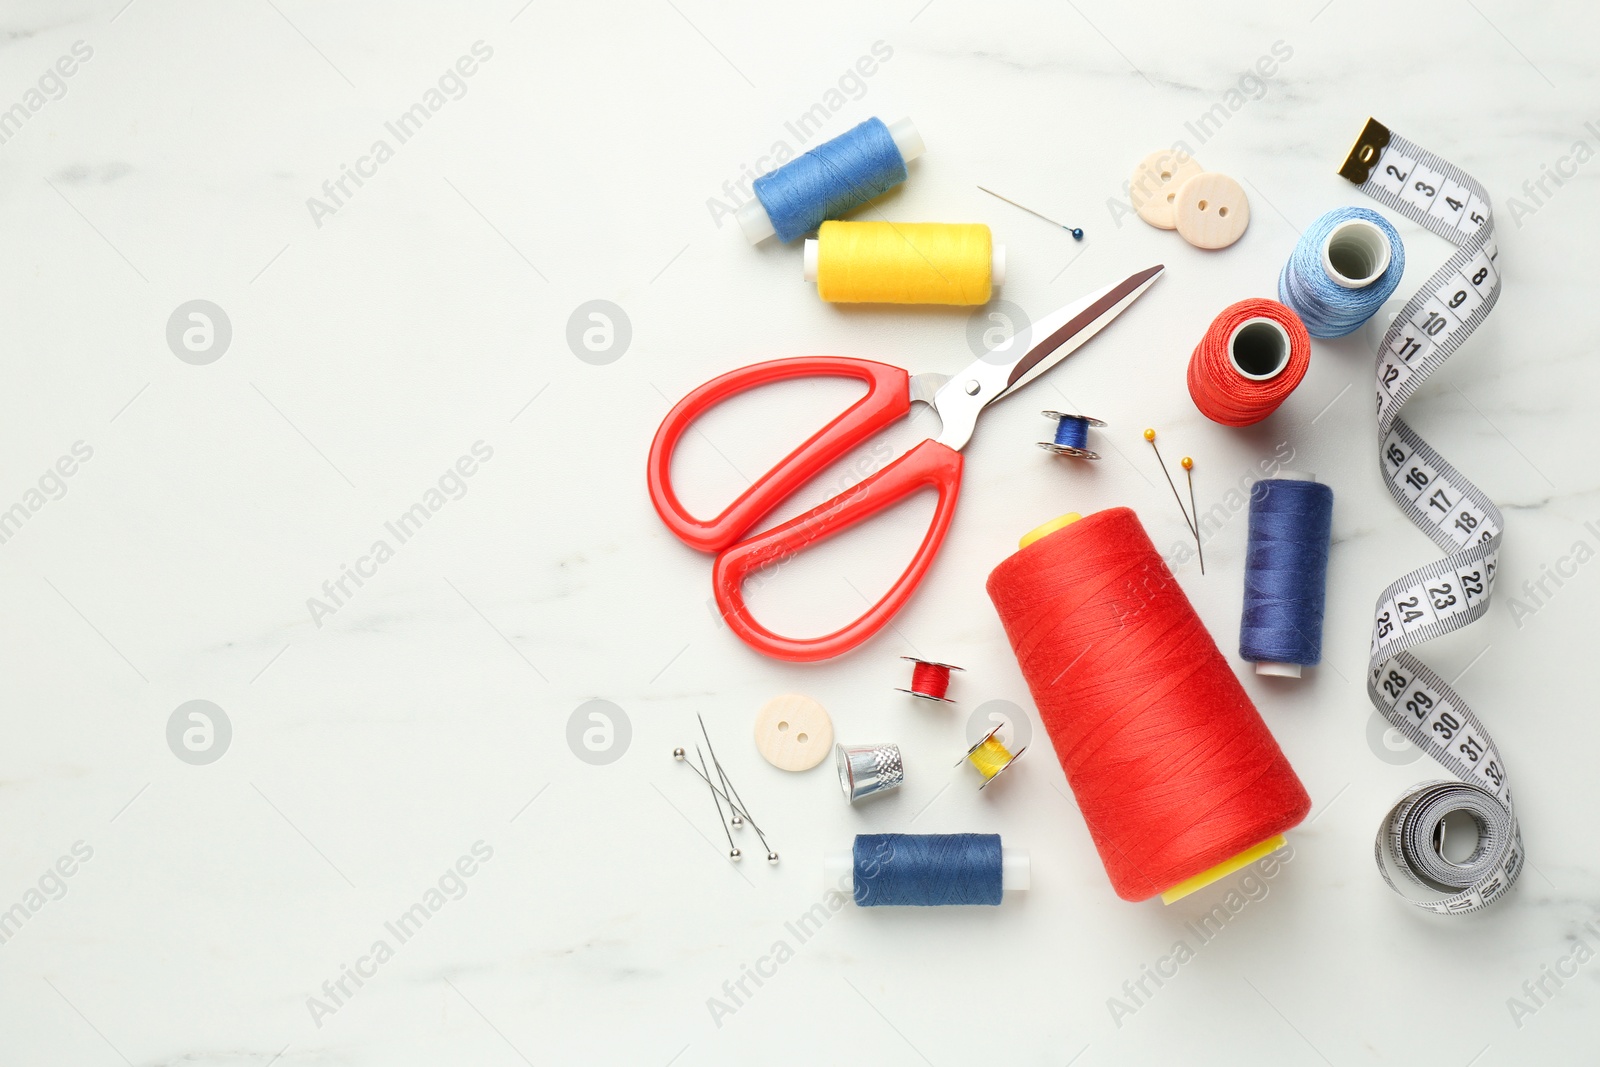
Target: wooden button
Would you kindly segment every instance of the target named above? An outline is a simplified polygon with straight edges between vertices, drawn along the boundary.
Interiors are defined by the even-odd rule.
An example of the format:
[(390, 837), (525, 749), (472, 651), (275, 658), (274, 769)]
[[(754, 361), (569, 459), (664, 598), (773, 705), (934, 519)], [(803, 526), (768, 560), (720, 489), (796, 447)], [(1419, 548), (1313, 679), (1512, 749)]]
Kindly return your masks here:
[(788, 771), (808, 770), (823, 761), (831, 752), (834, 736), (831, 720), (825, 709), (812, 698), (798, 694), (787, 694), (773, 699), (761, 708), (756, 718), (754, 730), (757, 747), (763, 757), (775, 767)]
[(1220, 173), (1206, 172), (1187, 180), (1178, 191), (1174, 203), (1177, 231), (1189, 243), (1202, 249), (1220, 249), (1235, 243), (1247, 228), (1250, 216), (1248, 200), (1242, 187), (1233, 179)]
[(1152, 226), (1169, 230), (1174, 229), (1176, 224), (1172, 203), (1174, 195), (1185, 181), (1204, 172), (1204, 168), (1190, 156), (1170, 149), (1165, 149), (1150, 154), (1137, 165), (1130, 181), (1130, 202), (1141, 219)]

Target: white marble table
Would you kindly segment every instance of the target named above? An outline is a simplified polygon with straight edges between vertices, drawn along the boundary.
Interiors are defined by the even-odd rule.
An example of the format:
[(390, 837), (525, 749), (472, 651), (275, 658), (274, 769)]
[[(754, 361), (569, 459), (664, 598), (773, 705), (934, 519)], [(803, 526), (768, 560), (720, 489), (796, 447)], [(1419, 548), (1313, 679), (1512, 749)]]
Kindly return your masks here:
[[(0, 700), (7, 726), (0, 754), (0, 1062), (7, 1064), (1081, 1063), (1492, 1064), (1591, 1062), (1600, 940), (1591, 659), (1600, 523), (1591, 429), (1600, 127), (1590, 8), (1505, 3), (992, 4), (823, 2), (792, 12), (715, 0), (599, 4), (15, 0), (7, 5), (0, 98), (0, 228), (8, 312), (0, 427)], [(708, 563), (661, 528), (644, 494), (644, 451), (669, 402), (712, 374), (761, 358), (827, 351), (949, 372), (968, 360), (966, 311), (833, 308), (806, 289), (795, 248), (747, 247), (728, 215), (751, 168), (810, 113), (829, 136), (870, 115), (914, 117), (929, 150), (882, 208), (891, 218), (987, 221), (1011, 253), (1003, 298), (1035, 315), (1154, 261), (1168, 274), (1110, 333), (983, 421), (968, 452), (964, 504), (933, 576), (890, 632), (830, 665), (786, 666), (751, 654), (708, 611)], [(1338, 494), (1325, 665), (1298, 685), (1243, 679), (1315, 799), (1289, 860), (1207, 941), (1192, 932), (1222, 889), (1165, 908), (1115, 899), (1045, 741), (981, 797), (955, 761), (971, 715), (995, 700), (1033, 709), (981, 583), (1023, 530), (1062, 511), (1133, 505), (1163, 549), (1183, 541), (1183, 524), (1138, 433), (1147, 424), (1196, 461), (1201, 510), (1224, 505), (1206, 560), (1177, 574), (1234, 665), (1245, 526), (1226, 494), (1284, 447)], [(1506, 293), (1485, 327), (1410, 407), (1412, 422), (1505, 508), (1504, 582), (1489, 616), (1423, 653), (1485, 716), (1516, 780), (1531, 867), (1506, 903), (1454, 922), (1410, 911), (1381, 885), (1370, 859), (1378, 816), (1429, 764), (1384, 743), (1360, 683), (1374, 595), (1433, 550), (1390, 503), (1374, 471), (1369, 352), (1360, 337), (1319, 345), (1307, 380), (1276, 417), (1246, 433), (1205, 422), (1181, 382), (1189, 349), (1222, 305), (1273, 291), (1296, 232), (1329, 207), (1362, 200), (1333, 170), (1369, 113), (1468, 169), (1494, 193)], [(831, 912), (791, 929), (822, 898), (820, 859), (860, 830), (995, 831), (1033, 852), (1034, 890), (998, 910)], [(1179, 138), (1250, 191), (1254, 220), (1239, 245), (1211, 255), (1108, 209), (1137, 158)], [(900, 794), (852, 811), (826, 768), (789, 776), (762, 763), (748, 735), (758, 705), (790, 689), (823, 701), (841, 739), (898, 741), (911, 773)], [(895, 574), (930, 511), (919, 504), (795, 563), (756, 597), (765, 618), (812, 631), (842, 620)], [(724, 500), (849, 394), (797, 386), (718, 412), (684, 454), (691, 503)], [(729, 865), (707, 793), (668, 753), (693, 739), (697, 711), (783, 860)], [(1062, 397), (1111, 423), (1099, 466), (1064, 465), (1032, 447)], [(955, 709), (929, 710), (894, 694), (912, 650), (963, 665)], [(595, 299), (621, 307), (628, 323), (599, 355), (567, 343), (571, 317)], [(1086, 228), (1084, 245), (976, 191), (979, 182)], [(1444, 243), (1405, 224), (1414, 284), (1446, 256)], [(582, 744), (589, 700), (621, 708), (598, 758)], [(1159, 986), (1146, 975), (1183, 939), (1194, 955)], [(925, 415), (891, 441), (903, 449), (932, 427)]]

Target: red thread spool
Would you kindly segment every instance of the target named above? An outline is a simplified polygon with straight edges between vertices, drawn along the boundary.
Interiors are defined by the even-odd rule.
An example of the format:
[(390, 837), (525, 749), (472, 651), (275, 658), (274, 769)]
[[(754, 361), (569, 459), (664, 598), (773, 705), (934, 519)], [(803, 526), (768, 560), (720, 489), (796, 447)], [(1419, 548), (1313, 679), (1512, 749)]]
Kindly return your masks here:
[(1132, 510), (1118, 507), (1075, 521), (1070, 515), (996, 567), (986, 585), (1117, 895), (1136, 902), (1174, 888), (1297, 825), (1309, 810), (1311, 799)]
[(898, 691), (926, 699), (954, 703), (944, 696), (948, 690), (952, 671), (959, 671), (964, 669), (952, 665), (931, 661), (922, 660), (916, 657), (902, 656), (901, 658), (914, 663), (913, 675), (910, 689), (898, 689)]
[(1219, 314), (1196, 347), (1188, 367), (1188, 387), (1196, 407), (1211, 420), (1229, 426), (1239, 427), (1256, 424), (1276, 410), (1303, 379), (1310, 361), (1310, 339), (1306, 328), (1294, 310), (1268, 299), (1248, 299), (1229, 306)]

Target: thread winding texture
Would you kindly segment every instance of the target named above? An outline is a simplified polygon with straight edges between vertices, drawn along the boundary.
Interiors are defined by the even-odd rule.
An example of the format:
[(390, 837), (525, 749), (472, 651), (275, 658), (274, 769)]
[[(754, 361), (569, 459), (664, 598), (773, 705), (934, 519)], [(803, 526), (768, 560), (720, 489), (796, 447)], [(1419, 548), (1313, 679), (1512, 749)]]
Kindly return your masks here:
[[(1379, 213), (1366, 208), (1342, 207), (1325, 213), (1303, 233), (1280, 274), (1279, 289), (1280, 300), (1300, 315), (1310, 336), (1324, 339), (1347, 336), (1366, 322), (1395, 291), (1405, 268), (1404, 245), (1396, 229)], [(1347, 288), (1336, 283), (1328, 275), (1322, 260), (1322, 248), (1336, 226), (1357, 219), (1372, 223), (1382, 230), (1390, 248), (1390, 259), (1386, 270), (1370, 284), (1360, 288)]]
[(775, 171), (757, 178), (752, 185), (780, 240), (787, 243), (814, 230), (825, 220), (839, 217), (908, 179), (905, 162), (886, 125), (876, 116), (809, 151)]
[(1296, 825), (1308, 812), (1311, 799), (1131, 509), (1115, 508), (1093, 514), (1043, 537), (1004, 560), (989, 576), (987, 588), (1114, 889), (1125, 900), (1144, 900)]
[(985, 224), (858, 222), (829, 221), (822, 223), (818, 235), (817, 283), (819, 295), (829, 302), (850, 303), (860, 302), (914, 304), (984, 305), (992, 293), (992, 235)]
[(1000, 905), (1003, 895), (1002, 845), (1000, 835), (967, 833), (946, 835), (858, 834), (853, 845), (853, 893), (856, 904), (864, 907), (885, 906)]
[[(1241, 427), (1259, 422), (1276, 410), (1304, 378), (1310, 362), (1310, 340), (1305, 326), (1293, 310), (1273, 300), (1247, 299), (1226, 307), (1213, 322), (1193, 352), (1188, 368), (1187, 381), (1192, 399), (1201, 413), (1223, 425)], [(1274, 350), (1281, 348), (1281, 338), (1271, 325), (1250, 320), (1268, 320), (1285, 330), (1289, 343), (1276, 372), (1259, 381), (1245, 376), (1234, 363), (1237, 357), (1258, 374), (1271, 369)]]
[(1320, 662), (1333, 503), (1333, 493), (1328, 486), (1305, 480), (1275, 479), (1258, 481), (1251, 490), (1243, 607), (1240, 634), (1240, 656), (1249, 661), (1314, 665)]
[(989, 737), (968, 755), (968, 759), (985, 780), (992, 779), (1004, 769), (1012, 758), (1012, 754), (997, 738)]
[(1068, 416), (1061, 419), (1058, 424), (1054, 438), (1054, 443), (1058, 445), (1080, 449), (1087, 449), (1088, 425), (1086, 420)]
[(923, 662), (918, 662), (914, 665), (911, 689), (915, 693), (935, 698), (942, 698), (946, 695), (950, 682), (950, 668), (938, 664)]

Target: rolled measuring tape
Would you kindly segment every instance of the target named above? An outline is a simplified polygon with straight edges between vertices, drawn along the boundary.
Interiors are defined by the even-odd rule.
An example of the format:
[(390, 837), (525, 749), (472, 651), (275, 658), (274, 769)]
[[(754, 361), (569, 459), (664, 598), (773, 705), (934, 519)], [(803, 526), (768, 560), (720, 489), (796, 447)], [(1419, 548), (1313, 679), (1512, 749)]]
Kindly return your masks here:
[[(1455, 245), (1457, 249), (1408, 301), (1378, 343), (1376, 372), (1379, 466), (1392, 496), (1406, 516), (1447, 555), (1396, 580), (1378, 598), (1369, 656), (1368, 697), (1390, 724), (1459, 779), (1424, 782), (1403, 794), (1382, 822), (1375, 845), (1377, 865), (1389, 886), (1419, 908), (1445, 914), (1479, 911), (1505, 894), (1521, 872), (1525, 856), (1505, 765), (1489, 733), (1462, 697), (1408, 650), (1467, 625), (1485, 614), (1491, 599), (1503, 522), (1498, 508), (1401, 419), (1400, 409), (1472, 334), (1496, 304), (1501, 286), (1488, 192), (1472, 176), (1369, 119), (1338, 173), (1374, 199)], [(1457, 811), (1468, 815), (1478, 828), (1478, 844), (1468, 858), (1452, 862), (1442, 852), (1444, 819)]]

